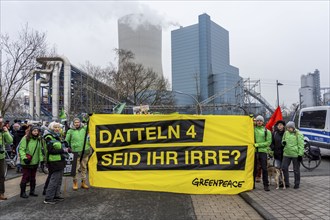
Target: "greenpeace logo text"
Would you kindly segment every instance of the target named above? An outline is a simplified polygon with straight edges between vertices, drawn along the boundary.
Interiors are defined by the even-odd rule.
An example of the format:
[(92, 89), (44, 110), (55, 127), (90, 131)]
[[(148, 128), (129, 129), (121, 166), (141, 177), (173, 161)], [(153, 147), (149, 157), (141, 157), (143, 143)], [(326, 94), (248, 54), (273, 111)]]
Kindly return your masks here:
[(246, 181), (235, 181), (229, 180), (215, 179), (211, 179), (195, 178), (194, 180), (193, 178), (192, 185), (193, 185), (197, 187), (201, 186), (212, 187), (216, 186), (219, 187), (241, 188), (243, 183)]

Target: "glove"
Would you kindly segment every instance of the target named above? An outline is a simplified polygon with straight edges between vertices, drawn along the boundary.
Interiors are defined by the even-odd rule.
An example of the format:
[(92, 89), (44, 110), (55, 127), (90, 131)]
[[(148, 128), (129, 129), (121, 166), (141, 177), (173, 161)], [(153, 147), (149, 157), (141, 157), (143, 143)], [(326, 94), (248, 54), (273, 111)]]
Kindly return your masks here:
[(302, 156), (298, 156), (298, 158), (297, 158), (300, 163), (302, 160)]
[(65, 148), (62, 150), (66, 153), (71, 153), (72, 152), (71, 148)]
[(283, 141), (282, 144), (284, 146), (286, 146), (286, 141)]
[(28, 163), (29, 165), (31, 161), (26, 158), (22, 160), (24, 161), (24, 163), (28, 165)]
[(69, 148), (70, 147), (67, 141), (63, 141), (62, 144), (65, 146), (63, 147)]

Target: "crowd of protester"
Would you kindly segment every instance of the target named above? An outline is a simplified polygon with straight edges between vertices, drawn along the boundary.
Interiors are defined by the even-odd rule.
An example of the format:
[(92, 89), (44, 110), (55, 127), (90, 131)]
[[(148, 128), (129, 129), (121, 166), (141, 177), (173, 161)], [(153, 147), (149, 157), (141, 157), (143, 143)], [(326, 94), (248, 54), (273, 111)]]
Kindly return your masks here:
[[(13, 124), (0, 118), (0, 200), (6, 200), (4, 179), (5, 152), (9, 152), (10, 157), (15, 156), (16, 162), (17, 172), (22, 172), (22, 178), (20, 184), (20, 197), (26, 199), (30, 196), (34, 197), (39, 196), (35, 193), (36, 181), (36, 175), (38, 166), (43, 166), (46, 162), (48, 170), (48, 176), (44, 186), (43, 194), (45, 197), (44, 204), (54, 204), (65, 199), (61, 195), (61, 188), (65, 159), (69, 153), (74, 152), (78, 155), (76, 170), (76, 174), (73, 178), (73, 190), (78, 190), (78, 175), (81, 174), (81, 188), (88, 189), (87, 178), (87, 164), (91, 151), (88, 134), (87, 126), (83, 124), (79, 118), (75, 118), (70, 127), (66, 123), (63, 125), (55, 121), (50, 123), (46, 122), (42, 124), (30, 124), (26, 121), (14, 120)], [(264, 123), (264, 118), (260, 115), (254, 119), (255, 155), (255, 160), (253, 176), (254, 178), (254, 189), (256, 182), (261, 182), (261, 176), (265, 192), (270, 191), (267, 167), (267, 161), (270, 157), (274, 157), (274, 166), (283, 171), (284, 177), (281, 186), (290, 187), (289, 178), (289, 165), (293, 162), (294, 180), (294, 189), (298, 189), (300, 184), (300, 164), (304, 150), (304, 143), (303, 136), (295, 126), (294, 122), (290, 121), (286, 123), (282, 120), (277, 121), (273, 127), (272, 132), (265, 128)], [(29, 182), (30, 188), (29, 194), (25, 193)]]
[[(20, 184), (20, 197), (24, 199), (38, 196), (35, 191), (36, 185), (36, 174), (39, 167), (47, 167), (48, 176), (44, 185), (43, 195), (45, 195), (44, 204), (54, 204), (65, 199), (61, 195), (61, 188), (64, 169), (66, 163), (65, 159), (69, 157), (69, 153), (74, 152), (78, 155), (75, 176), (73, 176), (73, 190), (78, 190), (78, 177), (81, 172), (81, 188), (85, 189), (89, 188), (87, 181), (87, 164), (91, 151), (87, 129), (87, 125), (83, 124), (79, 118), (75, 118), (69, 127), (66, 121), (62, 124), (56, 121), (40, 123), (30, 123), (26, 121), (15, 120), (11, 125), (9, 121), (4, 121), (0, 115), (0, 200), (6, 200), (5, 193), (5, 168), (6, 164), (5, 157), (13, 158), (16, 162), (16, 172), (22, 173), (22, 178)], [(30, 189), (29, 193), (26, 192), (28, 185)]]

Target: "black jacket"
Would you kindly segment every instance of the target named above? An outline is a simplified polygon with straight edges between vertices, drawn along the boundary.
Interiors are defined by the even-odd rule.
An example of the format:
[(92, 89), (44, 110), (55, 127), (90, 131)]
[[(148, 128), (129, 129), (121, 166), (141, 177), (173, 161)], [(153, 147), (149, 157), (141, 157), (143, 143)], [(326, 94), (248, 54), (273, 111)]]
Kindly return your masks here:
[(285, 130), (281, 131), (277, 130), (279, 129), (274, 129), (276, 130), (272, 133), (272, 142), (270, 147), (271, 149), (274, 153), (274, 159), (276, 159), (282, 161), (283, 156), (283, 152), (284, 146), (282, 144), (282, 140), (284, 133)]
[(20, 142), (21, 140), (25, 135), (25, 130), (19, 129), (21, 130), (16, 131), (12, 133), (13, 135), (13, 144), (15, 148), (16, 151), (16, 148)]

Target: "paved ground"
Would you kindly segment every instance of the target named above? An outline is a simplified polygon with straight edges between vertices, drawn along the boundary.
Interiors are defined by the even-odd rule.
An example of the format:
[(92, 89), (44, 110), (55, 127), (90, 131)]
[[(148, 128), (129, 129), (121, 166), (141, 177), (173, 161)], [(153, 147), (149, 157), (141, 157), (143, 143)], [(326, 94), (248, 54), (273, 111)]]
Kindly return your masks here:
[[(330, 219), (330, 176), (314, 176), (312, 177), (302, 177), (300, 187), (299, 189), (293, 189), (292, 187), (285, 190), (282, 189), (276, 190), (275, 186), (271, 186), (271, 192), (265, 192), (263, 189), (262, 183), (257, 184), (255, 190), (243, 193), (241, 195), (247, 202), (256, 208), (265, 219)], [(291, 184), (293, 183), (293, 178), (290, 178)]]
[[(148, 219), (196, 219), (193, 209), (193, 206), (189, 195), (165, 193), (159, 193), (140, 191), (118, 190), (112, 189), (92, 188), (88, 190), (79, 189), (77, 192), (72, 191), (72, 178), (65, 178), (63, 182), (67, 186), (64, 194), (65, 200), (54, 205), (43, 204), (44, 197), (41, 194), (43, 185), (38, 186), (36, 192), (40, 195), (35, 198), (22, 199), (18, 195), (18, 185), (20, 178), (16, 178), (8, 181), (7, 188), (8, 191), (12, 188), (15, 188), (17, 195), (9, 198), (9, 200), (0, 202), (0, 220), (15, 219), (139, 219), (143, 220)], [(39, 175), (37, 181), (39, 184), (44, 176)], [(8, 197), (13, 195), (8, 192)]]
[(264, 219), (255, 210), (238, 195), (191, 195), (193, 203), (195, 213), (197, 220), (203, 220), (234, 219), (240, 220), (245, 219)]
[(34, 198), (23, 199), (19, 197), (19, 183), (21, 178), (19, 176), (6, 181), (6, 194), (10, 200), (0, 202), (1, 220), (14, 219), (26, 219), (26, 215), (30, 219), (107, 219), (152, 219), (156, 220), (160, 219), (189, 219), (193, 220), (218, 219), (263, 219), (260, 215), (238, 195), (192, 195), (138, 191), (108, 189), (92, 188), (88, 191), (80, 189), (76, 192), (72, 191), (72, 183), (70, 178), (64, 178), (63, 187), (65, 201), (59, 203), (53, 206), (43, 204), (43, 197), (41, 194), (46, 175), (38, 173), (37, 180), (37, 192), (40, 197)]
[[(6, 194), (10, 200), (0, 202), (0, 220), (15, 219), (117, 219), (152, 219), (156, 220), (169, 219), (190, 219), (194, 220), (217, 219), (326, 219), (330, 220), (330, 178), (329, 174), (330, 168), (329, 157), (319, 168), (311, 172), (301, 168), (302, 174), (300, 189), (296, 190), (292, 188), (275, 190), (275, 186), (271, 186), (271, 192), (266, 192), (263, 190), (262, 183), (257, 183), (255, 190), (237, 195), (192, 195), (138, 191), (92, 188), (88, 191), (80, 189), (76, 192), (71, 191), (72, 183), (71, 178), (64, 178), (63, 186), (65, 201), (52, 206), (43, 204), (43, 196), (41, 196), (41, 192), (46, 175), (38, 173), (37, 181), (38, 185), (37, 190), (40, 196), (36, 198), (22, 199), (18, 196), (20, 177), (16, 178), (17, 174), (11, 174), (12, 179), (6, 180)], [(290, 182), (293, 183), (292, 173), (290, 173)]]

